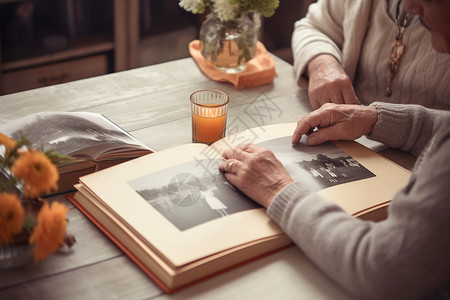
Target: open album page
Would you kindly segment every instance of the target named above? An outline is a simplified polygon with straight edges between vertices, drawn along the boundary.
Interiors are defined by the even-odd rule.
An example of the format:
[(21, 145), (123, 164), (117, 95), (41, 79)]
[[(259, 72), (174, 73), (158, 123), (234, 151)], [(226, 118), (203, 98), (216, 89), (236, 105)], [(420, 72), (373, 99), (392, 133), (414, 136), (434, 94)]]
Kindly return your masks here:
[(296, 124), (281, 124), (255, 129), (257, 138), (247, 139), (248, 135), (230, 137), (210, 146), (199, 144), (188, 144), (157, 152), (88, 176), (82, 177), (81, 181), (98, 199), (102, 199), (107, 207), (132, 228), (169, 261), (173, 266), (178, 267), (216, 253), (251, 242), (283, 234), (279, 227), (267, 217), (264, 208), (246, 197), (232, 186), (218, 169), (221, 159), (220, 152), (227, 147), (232, 147), (234, 142), (239, 143), (238, 139), (259, 144), (274, 151), (295, 180), (301, 181), (314, 191), (339, 204), (350, 214), (356, 214), (370, 207), (375, 207), (392, 199), (394, 193), (405, 184), (409, 177), (409, 172), (355, 142), (326, 143), (322, 145), (312, 147), (305, 145), (304, 141), (295, 145), (291, 145), (291, 136)]

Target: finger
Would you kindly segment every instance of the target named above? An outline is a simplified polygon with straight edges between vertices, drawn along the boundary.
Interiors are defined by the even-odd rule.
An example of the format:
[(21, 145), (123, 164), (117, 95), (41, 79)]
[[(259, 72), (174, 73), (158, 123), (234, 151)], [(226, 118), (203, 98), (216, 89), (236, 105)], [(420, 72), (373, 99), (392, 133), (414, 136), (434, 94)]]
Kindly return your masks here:
[(335, 83), (333, 84), (326, 87), (328, 87), (327, 92), (327, 98), (330, 99), (326, 102), (338, 104), (343, 104), (344, 102), (341, 90), (339, 83)]
[(247, 155), (248, 154), (257, 151), (257, 149), (256, 145), (250, 144), (242, 144), (238, 145), (232, 149), (226, 151), (226, 152), (222, 153), (226, 155), (227, 156), (223, 158), (230, 159), (243, 160)]
[(225, 172), (224, 175), (228, 182), (232, 183), (231, 184), (239, 189), (239, 187), (237, 186), (239, 183), (239, 179), (237, 174), (229, 172)]
[(307, 140), (307, 144), (312, 146), (313, 145), (317, 145), (325, 142), (328, 141), (336, 140), (345, 139), (345, 134), (343, 134), (343, 129), (345, 132), (345, 129), (343, 125), (338, 123), (338, 124), (333, 125), (328, 127), (320, 128), (312, 133), (312, 134), (308, 136)]
[(327, 97), (325, 98), (320, 98), (317, 100), (318, 104), (318, 106), (316, 110), (320, 109), (324, 104), (330, 103), (332, 102), (331, 98)]
[(295, 144), (299, 142), (303, 135), (312, 132), (312, 129), (310, 124), (302, 120), (301, 120), (297, 122), (296, 130), (295, 128), (292, 138), (292, 144)]
[(298, 143), (303, 135), (305, 134), (310, 135), (316, 127), (324, 126), (323, 121), (323, 116), (321, 116), (325, 113), (323, 109), (319, 109), (310, 113), (298, 121), (296, 129), (294, 131), (292, 139), (292, 144)]
[(317, 100), (318, 98), (315, 94), (315, 93), (310, 87), (308, 90), (308, 95), (309, 101), (313, 110), (319, 109), (320, 105)]
[(224, 172), (226, 172), (227, 163), (226, 161), (222, 161), (219, 165), (219, 171)]
[(333, 136), (330, 133), (329, 126), (328, 128), (320, 129), (314, 132), (314, 133), (307, 137), (307, 141), (306, 139), (307, 144), (311, 146), (320, 144), (325, 142), (331, 140)]
[(340, 91), (330, 97), (332, 99), (331, 102), (337, 104), (344, 104), (344, 100), (341, 92)]
[(239, 145), (240, 146), (236, 146), (231, 153), (231, 154), (230, 158), (233, 159), (238, 160), (242, 160), (245, 155), (248, 152), (243, 149), (247, 149), (245, 148)]
[(239, 144), (239, 145), (235, 147), (236, 152), (238, 149), (245, 152), (252, 152), (253, 150), (253, 144), (245, 143), (247, 144)]
[(219, 170), (223, 172), (233, 172), (233, 169), (236, 163), (237, 165), (238, 161), (233, 159), (229, 159), (224, 161), (219, 165)]
[(255, 144), (243, 144), (245, 145), (241, 145), (241, 149), (245, 152), (247, 153), (251, 153), (258, 152), (266, 148), (263, 147)]
[(310, 103), (312, 107), (313, 110), (316, 110), (320, 108), (321, 104), (317, 99), (318, 98), (314, 98), (310, 96)]
[(324, 87), (326, 88), (318, 89), (314, 89), (309, 91), (309, 93), (310, 103), (314, 111), (315, 110), (316, 110), (326, 103), (334, 102), (332, 99), (336, 93), (337, 89), (329, 89), (332, 87), (328, 86)]
[(234, 167), (235, 169), (235, 166), (240, 162), (236, 160), (228, 160), (226, 164), (226, 172), (231, 173), (236, 173), (233, 170)]
[(361, 104), (359, 100), (356, 95), (352, 86), (345, 88), (342, 90), (342, 94), (344, 101), (345, 104)]
[(342, 104), (343, 102), (341, 91), (340, 83), (338, 82), (330, 82), (323, 86), (322, 86), (320, 90), (311, 92), (311, 95), (314, 95), (317, 103), (318, 103), (320, 107), (326, 103), (331, 103)]
[(225, 149), (227, 150), (223, 150), (221, 154), (224, 159), (230, 159), (231, 157), (231, 155), (233, 151), (233, 149)]

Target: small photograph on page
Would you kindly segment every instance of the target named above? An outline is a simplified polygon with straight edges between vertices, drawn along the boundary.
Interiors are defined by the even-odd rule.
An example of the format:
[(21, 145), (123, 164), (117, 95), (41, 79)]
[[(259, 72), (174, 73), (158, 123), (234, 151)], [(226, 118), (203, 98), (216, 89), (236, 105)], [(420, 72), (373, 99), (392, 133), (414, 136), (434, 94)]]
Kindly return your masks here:
[(276, 153), (276, 157), (281, 161), (294, 180), (306, 183), (313, 191), (317, 191), (326, 188), (341, 184), (369, 178), (376, 176), (356, 160), (331, 142), (327, 142), (316, 146), (308, 146), (303, 138), (301, 142), (294, 145), (291, 142), (291, 136), (279, 138), (268, 141), (258, 144)]
[(243, 211), (262, 207), (248, 198), (230, 184), (218, 169), (218, 165), (221, 160), (213, 159), (202, 159), (179, 165), (150, 174), (133, 180), (128, 182), (129, 186), (169, 221), (181, 231), (186, 230), (206, 222), (232, 214)]

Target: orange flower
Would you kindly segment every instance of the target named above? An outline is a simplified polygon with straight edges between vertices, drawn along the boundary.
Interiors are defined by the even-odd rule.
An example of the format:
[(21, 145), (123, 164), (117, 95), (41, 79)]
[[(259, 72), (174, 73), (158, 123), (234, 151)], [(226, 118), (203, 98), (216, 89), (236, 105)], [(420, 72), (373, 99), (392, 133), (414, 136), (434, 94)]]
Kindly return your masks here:
[(8, 243), (12, 242), (12, 237), (13, 235), (21, 232), (24, 213), (23, 208), (18, 198), (15, 194), (5, 193), (0, 193), (0, 245), (8, 244)]
[(17, 144), (18, 143), (14, 140), (1, 133), (0, 134), (0, 145), (4, 145), (6, 149), (6, 156), (9, 152), (9, 151), (15, 148)]
[(50, 254), (58, 250), (60, 246), (64, 244), (64, 236), (66, 232), (67, 221), (66, 216), (68, 209), (61, 203), (55, 202), (50, 206), (45, 202), (39, 213), (37, 223), (29, 240), (30, 244), (35, 244), (34, 255), (34, 260), (37, 261), (44, 259)]
[(37, 197), (42, 193), (50, 193), (52, 190), (57, 189), (57, 182), (59, 178), (58, 170), (48, 157), (44, 153), (34, 150), (30, 150), (21, 154), (19, 158), (14, 163), (11, 169), (15, 176), (24, 180), (24, 188), (25, 196), (31, 198)]

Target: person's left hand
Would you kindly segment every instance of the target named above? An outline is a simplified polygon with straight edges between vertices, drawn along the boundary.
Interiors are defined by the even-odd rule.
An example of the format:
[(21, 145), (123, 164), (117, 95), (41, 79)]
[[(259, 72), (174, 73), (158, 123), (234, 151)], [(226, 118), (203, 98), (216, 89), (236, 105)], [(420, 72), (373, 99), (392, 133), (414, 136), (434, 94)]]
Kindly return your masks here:
[(254, 144), (237, 145), (234, 149), (225, 150), (222, 155), (225, 160), (219, 165), (219, 170), (225, 173), (226, 179), (239, 190), (258, 203), (267, 208), (270, 204), (275, 195), (290, 183), (294, 182), (282, 164), (270, 150)]
[[(292, 143), (294, 144), (298, 142), (304, 134), (308, 135), (307, 142), (308, 145), (316, 145), (329, 140), (353, 140), (367, 134), (371, 133), (378, 119), (378, 112), (375, 106), (353, 105), (347, 105), (330, 103), (326, 103), (318, 109), (310, 113), (303, 117), (297, 122), (297, 126), (293, 134)], [(312, 130), (318, 126), (317, 132)]]

